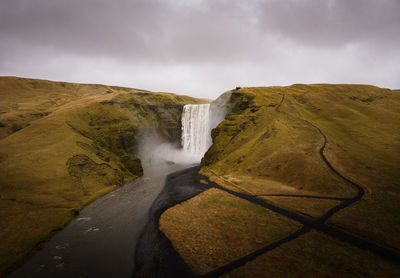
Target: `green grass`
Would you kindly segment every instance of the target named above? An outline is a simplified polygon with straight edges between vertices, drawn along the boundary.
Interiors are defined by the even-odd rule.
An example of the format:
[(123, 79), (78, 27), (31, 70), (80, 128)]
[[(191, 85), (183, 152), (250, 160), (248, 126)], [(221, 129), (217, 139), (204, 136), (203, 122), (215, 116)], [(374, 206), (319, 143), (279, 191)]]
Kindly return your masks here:
[[(400, 185), (400, 92), (366, 85), (335, 85), (323, 84), (307, 85), (298, 84), (286, 87), (243, 88), (232, 92), (228, 105), (230, 112), (217, 128), (212, 131), (213, 144), (203, 158), (200, 172), (215, 182), (229, 189), (251, 195), (266, 194), (295, 194), (353, 198), (358, 191), (332, 172), (320, 157), (319, 150), (323, 143), (323, 137), (309, 122), (319, 127), (327, 137), (325, 156), (340, 173), (363, 187), (366, 193), (361, 200), (341, 211), (328, 220), (328, 224), (337, 226), (352, 234), (392, 249), (400, 249), (400, 220), (399, 215)], [(225, 276), (228, 277), (369, 277), (397, 277), (400, 273), (398, 268), (368, 253), (346, 244), (312, 232), (254, 260)], [(279, 206), (314, 218), (322, 215), (338, 203), (337, 201), (281, 197), (261, 197)], [(220, 212), (211, 205), (199, 207), (194, 213), (187, 212), (186, 218)], [(228, 237), (229, 227), (214, 232), (208, 242)], [(171, 221), (180, 213), (169, 210), (170, 222), (162, 225), (176, 226), (173, 231), (179, 233), (183, 227)], [(186, 245), (189, 241), (184, 237), (171, 237), (173, 244)], [(188, 261), (206, 260), (197, 254), (183, 256)], [(237, 223), (219, 216), (219, 221), (229, 223), (230, 227), (236, 227)], [(200, 229), (204, 222), (191, 224), (192, 229)], [(285, 98), (278, 112), (276, 109), (284, 94)], [(254, 231), (250, 229), (243, 232), (250, 236)], [(236, 208), (240, 211), (245, 208)]]
[[(327, 223), (338, 226), (353, 234), (393, 249), (400, 249), (399, 233), (400, 222), (398, 205), (400, 190), (400, 92), (364, 85), (297, 84), (286, 87), (243, 88), (224, 95), (220, 105), (226, 104), (231, 109), (225, 120), (212, 132), (213, 144), (202, 161), (201, 173), (223, 186), (248, 194), (308, 194), (339, 197), (351, 197), (357, 192), (333, 173), (323, 162), (318, 153), (323, 141), (322, 135), (304, 120), (319, 126), (328, 139), (325, 155), (334, 167), (345, 176), (361, 185), (366, 191), (364, 198), (336, 215)], [(0, 274), (17, 265), (40, 241), (45, 240), (56, 230), (61, 228), (87, 203), (141, 174), (141, 165), (136, 154), (141, 132), (154, 132), (167, 141), (177, 141), (180, 136), (180, 112), (185, 103), (203, 103), (207, 101), (166, 93), (153, 93), (141, 90), (100, 85), (87, 85), (8, 77), (0, 79), (0, 235), (2, 241), (0, 252)], [(170, 209), (161, 216), (161, 227), (187, 262), (200, 274), (248, 253), (286, 234), (291, 229), (289, 223), (269, 211), (217, 191), (208, 191), (190, 200)], [(398, 268), (358, 249), (325, 237), (317, 233), (302, 237), (254, 260), (244, 267), (229, 274), (235, 276), (261, 276), (266, 275), (307, 277), (311, 273), (321, 277), (340, 276), (398, 276)], [(333, 205), (332, 201), (270, 197), (269, 200), (280, 206), (315, 217), (321, 215)], [(275, 110), (284, 93), (285, 99), (279, 112)], [(265, 226), (254, 223), (272, 223)]]
[[(358, 183), (365, 189), (366, 193), (362, 201), (348, 208), (333, 218), (332, 223), (342, 226), (359, 235), (382, 243), (393, 248), (400, 248), (397, 234), (400, 220), (392, 208), (398, 207), (400, 188), (400, 95), (397, 91), (364, 85), (339, 85), (318, 84), (314, 85), (294, 85), (286, 87), (244, 88), (234, 92), (234, 96), (231, 100), (232, 112), (213, 132), (214, 143), (203, 159), (201, 172), (216, 180), (233, 180), (237, 190), (253, 194), (309, 194), (340, 197), (350, 197), (355, 195), (356, 191), (328, 169), (321, 159), (318, 152), (324, 140), (317, 130), (303, 120), (309, 121), (318, 126), (326, 134), (328, 141), (325, 154), (331, 164), (345, 176)], [(285, 99), (280, 109), (283, 113), (277, 112), (274, 105), (278, 104), (284, 93)], [(287, 200), (275, 198), (275, 202), (288, 206)], [(292, 201), (291, 207), (296, 211), (296, 206)]]
[[(9, 77), (0, 77), (0, 122), (4, 123), (0, 128), (0, 205), (1, 209), (0, 226), (0, 237), (2, 241), (0, 248), (0, 276), (20, 263), (42, 241), (48, 239), (52, 231), (62, 228), (86, 204), (120, 186), (125, 182), (142, 175), (142, 166), (137, 154), (138, 137), (141, 131), (158, 130), (162, 139), (172, 142), (180, 139), (180, 118), (182, 106), (187, 103), (203, 103), (207, 101), (168, 93), (153, 93), (141, 90), (101, 85), (88, 85)], [(10, 125), (15, 121), (23, 128), (12, 132)]]

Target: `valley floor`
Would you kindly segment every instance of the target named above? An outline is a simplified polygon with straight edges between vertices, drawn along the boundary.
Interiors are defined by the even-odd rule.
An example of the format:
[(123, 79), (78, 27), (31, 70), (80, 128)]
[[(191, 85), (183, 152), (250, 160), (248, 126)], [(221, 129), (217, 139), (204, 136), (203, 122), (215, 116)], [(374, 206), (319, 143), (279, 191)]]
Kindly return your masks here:
[(39, 251), (21, 267), (9, 275), (10, 278), (19, 277), (131, 277), (133, 269), (134, 251), (137, 238), (148, 218), (148, 211), (153, 201), (158, 195), (164, 184), (164, 179), (168, 173), (187, 167), (187, 165), (160, 165), (151, 169), (145, 170), (144, 176), (126, 184), (122, 187), (102, 197), (85, 207), (76, 218), (72, 220), (68, 226), (54, 236), (50, 241), (45, 243), (43, 248)]

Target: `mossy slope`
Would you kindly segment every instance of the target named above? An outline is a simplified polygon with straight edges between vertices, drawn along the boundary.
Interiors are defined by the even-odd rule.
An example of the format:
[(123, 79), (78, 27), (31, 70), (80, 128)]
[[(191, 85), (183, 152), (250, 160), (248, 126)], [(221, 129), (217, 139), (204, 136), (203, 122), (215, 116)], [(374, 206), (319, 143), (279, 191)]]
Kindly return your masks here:
[[(354, 189), (330, 171), (320, 158), (319, 153), (323, 140), (317, 129), (305, 121), (313, 123), (324, 132), (328, 139), (325, 155), (334, 167), (347, 177), (363, 186), (366, 192), (364, 199), (336, 215), (331, 222), (354, 231), (365, 237), (396, 248), (400, 248), (400, 242), (398, 236), (400, 221), (397, 203), (400, 199), (400, 109), (400, 95), (397, 91), (364, 85), (329, 85), (325, 84), (307, 85), (299, 85), (284, 87), (246, 88), (233, 92), (231, 99), (232, 113), (212, 132), (214, 143), (206, 154), (202, 162), (202, 173), (220, 179), (252, 194), (307, 194), (343, 197), (351, 197), (355, 195)], [(285, 99), (277, 110), (284, 94)]]
[[(153, 93), (141, 90), (110, 86), (77, 84), (10, 77), (0, 77), (1, 136), (0, 143), (0, 235), (2, 242), (0, 249), (0, 275), (17, 264), (40, 242), (48, 238), (52, 232), (61, 228), (69, 222), (73, 215), (89, 202), (130, 180), (142, 175), (142, 167), (137, 154), (137, 145), (140, 133), (146, 131), (157, 132), (160, 137), (167, 141), (174, 142), (180, 138), (180, 118), (183, 105), (187, 103), (203, 103), (207, 101), (166, 93)], [(19, 129), (12, 128), (17, 122)]]
[[(352, 198), (357, 194), (357, 190), (333, 172), (322, 159), (319, 152), (324, 143), (324, 139), (318, 128), (327, 136), (327, 143), (324, 153), (329, 162), (344, 176), (361, 185), (365, 192), (362, 199), (330, 218), (327, 224), (339, 226), (348, 232), (391, 249), (400, 249), (400, 213), (398, 203), (400, 199), (400, 101), (400, 95), (398, 91), (363, 85), (337, 85), (321, 84), (307, 85), (298, 84), (286, 87), (268, 87), (244, 88), (232, 91), (227, 102), (228, 92), (223, 96), (230, 111), (225, 118), (212, 132), (213, 144), (203, 158), (200, 172), (222, 186), (232, 190), (264, 198), (278, 206), (315, 219), (339, 203), (334, 198)], [(290, 270), (291, 259), (300, 260), (299, 264), (308, 264), (310, 257), (299, 258), (289, 252), (284, 260), (277, 259), (282, 268)], [(338, 273), (346, 276), (347, 270), (355, 266), (350, 261), (344, 261)], [(180, 229), (164, 220), (162, 228), (172, 234)], [(346, 251), (350, 257), (362, 252), (366, 259), (369, 255), (352, 247)], [(252, 267), (264, 269), (262, 260), (252, 262)], [(372, 258), (370, 262), (376, 272), (379, 268), (379, 263)], [(328, 199), (299, 198), (303, 195), (332, 198)], [(247, 237), (256, 234), (251, 231), (244, 231), (242, 237)], [(302, 276), (313, 276), (312, 266)], [(329, 276), (329, 268), (322, 270), (321, 276)], [(395, 275), (399, 275), (396, 266), (389, 271)], [(213, 250), (215, 242), (203, 249)], [(178, 217), (171, 214), (174, 210), (169, 210), (168, 218)], [(275, 253), (283, 252), (284, 246), (278, 248)], [(207, 224), (200, 221), (194, 225), (203, 226)], [(217, 239), (222, 235), (208, 235)], [(286, 195), (298, 195), (296, 199)], [(208, 214), (206, 207), (202, 213)], [(297, 239), (292, 244), (297, 245)]]
[[(202, 164), (203, 171), (212, 170), (221, 174), (234, 172), (238, 175), (267, 178), (289, 185), (295, 189), (310, 190), (325, 193), (332, 188), (336, 193), (341, 181), (335, 181), (320, 159), (317, 151), (321, 145), (322, 139), (317, 130), (302, 120), (308, 120), (318, 125), (328, 137), (327, 155), (335, 161), (341, 159), (347, 160), (334, 166), (340, 167), (360, 183), (373, 187), (398, 190), (400, 177), (398, 152), (400, 148), (399, 137), (399, 113), (400, 94), (390, 90), (364, 85), (295, 85), (287, 87), (245, 88), (234, 92), (230, 101), (234, 111), (213, 132), (214, 144), (206, 154)], [(284, 114), (275, 110), (284, 93), (286, 97), (280, 109)]]

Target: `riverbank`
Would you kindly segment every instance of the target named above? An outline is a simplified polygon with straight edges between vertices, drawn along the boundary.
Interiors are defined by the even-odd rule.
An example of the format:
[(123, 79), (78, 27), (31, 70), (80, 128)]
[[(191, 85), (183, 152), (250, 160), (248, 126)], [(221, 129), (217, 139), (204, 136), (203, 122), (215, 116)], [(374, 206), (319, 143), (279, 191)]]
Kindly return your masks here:
[(134, 277), (197, 277), (175, 250), (168, 239), (159, 229), (159, 220), (162, 213), (169, 208), (193, 197), (201, 193), (209, 188), (208, 184), (201, 183), (198, 172), (198, 166), (187, 169), (170, 174), (167, 178), (164, 188), (155, 200), (150, 209), (150, 214), (146, 225), (139, 238), (135, 253), (135, 262)]
[(155, 93), (143, 90), (103, 85), (70, 83), (13, 77), (0, 77), (0, 237), (2, 241), (0, 248), (0, 276), (4, 276), (24, 262), (44, 242), (67, 225), (83, 207), (102, 196), (141, 176), (143, 172), (139, 144), (143, 141), (152, 141), (147, 134), (157, 134), (159, 141), (172, 144), (179, 142), (181, 137), (181, 115), (184, 104), (206, 103), (210, 101), (169, 93)]
[(190, 166), (181, 164), (165, 165), (145, 170), (144, 176), (131, 182), (91, 203), (81, 211), (80, 215), (73, 219), (66, 228), (59, 232), (49, 241), (45, 243), (43, 249), (40, 250), (21, 267), (7, 277), (131, 277), (133, 265), (135, 245), (139, 234), (147, 221), (149, 208), (164, 186), (165, 177), (170, 173)]
[[(362, 269), (358, 267), (362, 265), (366, 272), (374, 275), (381, 273), (384, 277), (398, 272), (398, 255), (371, 242), (358, 238), (332, 226), (320, 223), (318, 219), (312, 219), (286, 210), (256, 197), (233, 191), (220, 186), (198, 173), (198, 167), (187, 169), (173, 173), (168, 176), (164, 187), (150, 209), (150, 215), (136, 247), (134, 277), (218, 277), (224, 275), (235, 277), (254, 277), (246, 272), (249, 266), (252, 274), (254, 265), (270, 256), (278, 260), (283, 257), (291, 261), (299, 259), (312, 258), (321, 250), (326, 250), (327, 254), (337, 254), (333, 256), (320, 255), (305, 266), (302, 277), (307, 277), (316, 271), (317, 267), (314, 260), (320, 262), (323, 267), (322, 273), (333, 270), (336, 276), (343, 272), (358, 273)], [(268, 215), (268, 220), (264, 223), (258, 223), (257, 228), (270, 226), (272, 230), (257, 236), (257, 230), (251, 224), (251, 218), (239, 221), (249, 227), (250, 237), (254, 239), (251, 245), (245, 245), (251, 249), (254, 243), (266, 245), (244, 253), (241, 257), (231, 260), (227, 257), (234, 255), (245, 246), (227, 240), (226, 250), (230, 252), (228, 256), (219, 256), (221, 250), (219, 244), (221, 239), (216, 232), (210, 241), (204, 242), (204, 234), (196, 234), (196, 230), (191, 230), (193, 223), (202, 225), (211, 230), (213, 225), (217, 225), (230, 206), (240, 210), (226, 218), (228, 222), (232, 219), (240, 217), (239, 211), (243, 209), (251, 214), (258, 214), (262, 211)], [(198, 248), (195, 253), (197, 259), (194, 264), (190, 257), (186, 256), (183, 248), (186, 243), (170, 237), (171, 227), (162, 225), (162, 219), (172, 209), (179, 210), (189, 209), (193, 217), (186, 217), (182, 220), (176, 212), (171, 215), (175, 218), (166, 223), (172, 225), (171, 221), (180, 227), (179, 235), (184, 237), (185, 241), (201, 243), (198, 247), (191, 244), (190, 248)], [(218, 191), (220, 195), (219, 201), (212, 203), (218, 206), (218, 217), (214, 219), (212, 210), (208, 214), (209, 223), (202, 222), (201, 215), (195, 215), (198, 208), (211, 205), (203, 201), (193, 206), (189, 205), (208, 192), (209, 195)], [(208, 254), (206, 261), (215, 266), (220, 261), (229, 261), (205, 271), (198, 271), (197, 264), (204, 262), (204, 258), (197, 258), (205, 250)], [(218, 231), (224, 234), (223, 238), (227, 239), (234, 230), (238, 231), (236, 226), (226, 227)], [(281, 272), (281, 268), (269, 264), (269, 271), (275, 275)], [(300, 249), (292, 253), (282, 253), (288, 246)], [(313, 252), (297, 246), (298, 243), (311, 245)], [(245, 240), (249, 235), (240, 230), (240, 241)], [(283, 222), (300, 222), (298, 226), (289, 225), (283, 226)], [(279, 233), (285, 233), (282, 227), (292, 230), (285, 236)], [(234, 202), (230, 205), (227, 198), (235, 198)], [(349, 264), (349, 254), (353, 257)], [(336, 264), (338, 268), (330, 268)], [(259, 208), (254, 210), (251, 206)], [(368, 267), (364, 266), (368, 261)], [(185, 233), (189, 230), (190, 234)]]

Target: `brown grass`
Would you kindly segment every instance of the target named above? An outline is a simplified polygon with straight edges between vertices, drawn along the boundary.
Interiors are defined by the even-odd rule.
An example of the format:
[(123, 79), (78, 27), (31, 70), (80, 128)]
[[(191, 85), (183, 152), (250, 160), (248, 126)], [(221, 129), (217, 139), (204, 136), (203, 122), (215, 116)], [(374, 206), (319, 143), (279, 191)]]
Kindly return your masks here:
[(174, 247), (190, 266), (198, 273), (203, 274), (260, 248), (279, 239), (285, 235), (300, 227), (301, 225), (278, 214), (226, 193), (217, 189), (210, 189), (197, 196), (164, 212), (160, 219), (160, 228), (172, 242)]
[(266, 200), (280, 207), (308, 216), (316, 218), (321, 216), (334, 206), (339, 205), (340, 201), (333, 200), (319, 199), (304, 198), (292, 197), (281, 197), (261, 196), (258, 198)]
[(400, 270), (399, 266), (391, 264), (376, 256), (340, 241), (335, 240), (323, 234), (313, 231), (285, 244), (280, 247), (262, 255), (256, 259), (222, 277), (398, 277), (400, 274)]
[(400, 250), (400, 205), (399, 207), (400, 194), (391, 192), (382, 192), (378, 191), (373, 193), (367, 193), (363, 199), (346, 209), (338, 213), (331, 218), (328, 223), (341, 227), (363, 237), (382, 245)]

